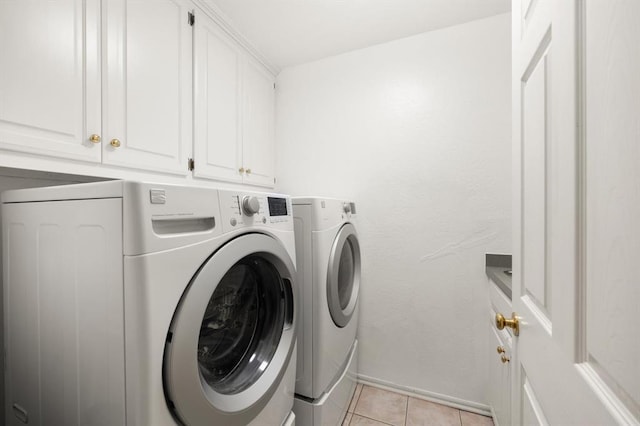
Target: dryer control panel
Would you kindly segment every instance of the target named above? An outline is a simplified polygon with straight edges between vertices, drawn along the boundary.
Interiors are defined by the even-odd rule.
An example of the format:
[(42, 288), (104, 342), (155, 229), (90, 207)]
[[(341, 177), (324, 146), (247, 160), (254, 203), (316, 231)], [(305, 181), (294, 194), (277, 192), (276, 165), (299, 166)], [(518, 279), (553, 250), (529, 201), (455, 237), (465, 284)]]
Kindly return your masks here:
[(291, 200), (288, 196), (278, 194), (274, 194), (228, 191), (220, 190), (219, 192), (223, 231), (226, 232), (249, 226), (256, 226), (275, 227), (281, 229), (288, 229), (293, 227)]

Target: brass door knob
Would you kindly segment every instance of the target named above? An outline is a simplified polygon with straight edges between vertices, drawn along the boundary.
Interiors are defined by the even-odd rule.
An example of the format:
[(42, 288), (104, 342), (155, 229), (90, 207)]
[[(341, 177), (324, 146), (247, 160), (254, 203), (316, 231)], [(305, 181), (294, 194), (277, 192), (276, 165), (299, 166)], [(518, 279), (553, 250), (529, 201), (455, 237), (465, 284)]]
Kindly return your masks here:
[(251, 169), (246, 169), (246, 173), (249, 174), (251, 174)]
[(506, 327), (513, 329), (514, 335), (519, 337), (519, 320), (514, 311), (511, 319), (505, 318), (501, 313), (497, 313), (495, 318), (496, 326), (500, 331)]
[(115, 148), (117, 148), (121, 146), (121, 142), (117, 139), (113, 139), (110, 141), (110, 145)]
[(239, 167), (239, 173), (242, 174), (246, 171), (245, 170), (242, 166), (240, 169)]
[(89, 139), (92, 143), (96, 144), (101, 142), (101, 139), (100, 135), (96, 134), (92, 134)]
[(498, 346), (497, 349), (497, 353), (500, 354), (504, 354), (505, 352), (505, 348), (502, 346)]
[(502, 354), (501, 359), (502, 363), (506, 363), (510, 362), (510, 360), (507, 356), (503, 355)]

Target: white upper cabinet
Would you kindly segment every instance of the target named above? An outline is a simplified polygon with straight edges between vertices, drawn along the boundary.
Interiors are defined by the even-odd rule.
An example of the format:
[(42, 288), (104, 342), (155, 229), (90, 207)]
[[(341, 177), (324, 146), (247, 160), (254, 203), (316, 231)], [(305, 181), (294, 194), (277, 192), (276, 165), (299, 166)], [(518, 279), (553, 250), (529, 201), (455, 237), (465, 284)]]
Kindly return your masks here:
[(101, 158), (100, 145), (90, 142), (90, 134), (100, 135), (101, 129), (100, 103), (101, 85), (100, 62), (100, 0), (60, 0), (55, 2), (39, 1), (2, 0), (0, 4), (0, 148), (10, 150), (96, 162)]
[(248, 59), (245, 64), (244, 77), (243, 138), (243, 164), (245, 171), (245, 182), (257, 185), (274, 185), (274, 154), (275, 146), (274, 123), (275, 89), (273, 76), (255, 61)]
[[(0, 150), (100, 163), (104, 166), (102, 174), (119, 177), (121, 168), (187, 176), (191, 167), (194, 177), (272, 187), (274, 182), (274, 75), (255, 58), (255, 53), (212, 12), (196, 11), (192, 0), (29, 0), (0, 0)], [(58, 172), (73, 173), (79, 163), (59, 162)], [(1, 166), (12, 166), (6, 157)]]
[(197, 14), (197, 22), (195, 26), (194, 45), (195, 104), (194, 119), (194, 157), (198, 164), (194, 168), (194, 177), (221, 179), (233, 182), (242, 182), (243, 175), (240, 170), (242, 166), (242, 145), (240, 120), (241, 90), (240, 76), (241, 54), (239, 47), (210, 20), (202, 14)]
[(185, 0), (117, 0), (102, 2), (102, 12), (99, 0), (22, 1), (8, 0), (0, 2), (0, 135), (0, 148), (17, 151), (186, 175), (188, 150), (191, 144), (192, 121), (191, 112), (192, 87), (191, 83), (192, 31), (188, 18), (189, 2)]
[(103, 163), (187, 175), (187, 158), (192, 136), (191, 116), (192, 86), (191, 76), (192, 50), (192, 28), (189, 22), (190, 2), (182, 0), (115, 0), (104, 3), (106, 50), (104, 58), (105, 80)]
[(196, 16), (195, 30), (194, 63), (195, 69), (194, 176), (264, 186), (274, 186), (274, 106), (275, 100), (274, 77), (269, 70), (250, 56), (226, 33), (203, 13)]

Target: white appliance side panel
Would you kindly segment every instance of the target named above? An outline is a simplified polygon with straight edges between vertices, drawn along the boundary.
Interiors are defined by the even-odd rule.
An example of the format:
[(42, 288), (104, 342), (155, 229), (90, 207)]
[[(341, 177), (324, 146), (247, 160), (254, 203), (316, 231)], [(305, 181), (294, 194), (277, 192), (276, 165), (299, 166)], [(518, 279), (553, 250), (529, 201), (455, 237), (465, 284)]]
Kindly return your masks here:
[(295, 205), (294, 210), (294, 227), (296, 258), (296, 283), (300, 292), (300, 304), (297, 308), (297, 320), (299, 325), (297, 341), (298, 351), (296, 377), (296, 393), (308, 397), (312, 397), (313, 376), (312, 372), (313, 358), (313, 328), (314, 312), (317, 308), (313, 303), (312, 279), (313, 259), (311, 232), (311, 205)]
[(122, 203), (120, 199), (7, 204), (3, 205), (4, 281), (7, 378), (6, 383), (6, 425), (22, 425), (21, 417), (28, 420), (28, 424), (101, 425), (125, 424), (122, 252)]

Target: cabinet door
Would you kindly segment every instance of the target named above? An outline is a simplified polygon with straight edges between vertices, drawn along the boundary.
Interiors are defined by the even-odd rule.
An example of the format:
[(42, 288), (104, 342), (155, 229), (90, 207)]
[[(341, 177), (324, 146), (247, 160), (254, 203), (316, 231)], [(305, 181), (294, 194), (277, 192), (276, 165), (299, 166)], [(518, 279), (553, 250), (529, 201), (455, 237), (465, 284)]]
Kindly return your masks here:
[[(511, 420), (511, 409), (512, 405), (511, 398), (511, 365), (515, 363), (512, 350), (512, 335), (510, 331), (506, 329), (499, 331), (492, 325), (490, 328), (491, 332), (490, 337), (492, 344), (490, 348), (489, 392), (488, 393), (490, 405), (494, 408), (496, 426), (516, 424)], [(491, 304), (490, 315), (491, 324), (495, 324), (496, 312), (512, 312), (511, 302), (492, 280), (490, 280), (489, 292)], [(502, 354), (497, 351), (497, 347), (501, 347), (505, 350)], [(503, 354), (508, 361), (503, 362), (502, 359)]]
[(256, 185), (274, 186), (275, 151), (274, 118), (274, 107), (275, 97), (274, 78), (264, 67), (253, 60), (247, 60), (244, 72), (243, 145), (243, 165), (246, 171), (245, 182)]
[(498, 419), (498, 417), (502, 410), (502, 399), (501, 394), (503, 390), (501, 388), (502, 383), (501, 376), (501, 371), (502, 367), (500, 357), (496, 352), (496, 348), (503, 345), (496, 331), (493, 327), (489, 327), (489, 334), (489, 377), (488, 400), (489, 404), (492, 408), (498, 424), (498, 426), (502, 426)]
[[(511, 347), (507, 339), (502, 337), (500, 332), (491, 326), (490, 346), (489, 383), (489, 393), (488, 391), (489, 402), (493, 409), (497, 426), (507, 426), (511, 424), (511, 403), (510, 399), (511, 379), (510, 369)], [(501, 348), (505, 351), (501, 354), (496, 349)], [(510, 361), (502, 362), (503, 356)], [(492, 318), (495, 318), (495, 312), (492, 312)]]
[(224, 33), (208, 18), (203, 14), (198, 14), (195, 23), (194, 50), (195, 83), (194, 88), (194, 158), (196, 162), (193, 176), (220, 179), (235, 182), (242, 182), (242, 175), (239, 170), (242, 165), (242, 154), (240, 132), (240, 51), (232, 39)]
[(513, 424), (511, 416), (511, 372), (512, 346), (511, 342), (505, 342), (505, 355), (510, 361), (501, 365), (503, 365), (501, 377), (501, 384), (500, 388), (501, 394), (501, 411), (498, 418), (499, 425), (507, 426)]
[[(192, 30), (188, 18), (190, 3), (184, 0), (111, 0), (103, 3), (106, 29), (105, 82), (104, 123), (105, 135), (103, 155), (103, 163), (186, 175), (188, 151), (191, 145), (192, 125), (191, 116), (192, 86), (191, 82)], [(115, 148), (110, 142), (117, 139), (120, 146)]]
[(62, 0), (53, 2), (41, 0), (2, 0), (0, 7), (0, 148), (32, 153), (99, 162), (101, 155), (100, 147), (88, 141), (91, 133), (100, 134), (100, 71), (99, 64), (100, 46), (99, 29), (100, 13), (98, 0)]

